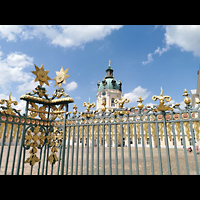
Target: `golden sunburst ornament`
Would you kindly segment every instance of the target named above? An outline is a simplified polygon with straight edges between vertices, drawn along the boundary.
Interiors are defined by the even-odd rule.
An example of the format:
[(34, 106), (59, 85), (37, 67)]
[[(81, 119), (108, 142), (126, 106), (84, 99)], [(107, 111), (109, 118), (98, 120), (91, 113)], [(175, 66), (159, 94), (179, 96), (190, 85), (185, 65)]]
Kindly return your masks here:
[(36, 71), (31, 71), (35, 76), (36, 74), (36, 77), (34, 81), (36, 82), (38, 81), (40, 82), (40, 86), (42, 87), (44, 83), (49, 86), (48, 80), (51, 80), (51, 78), (47, 76), (49, 72), (50, 71), (46, 71), (45, 72), (44, 67), (45, 66), (41, 65), (40, 70), (35, 64), (35, 67)]
[(70, 75), (67, 74), (67, 73), (69, 69), (69, 68), (65, 70), (63, 70), (63, 66), (60, 71), (61, 72), (56, 71), (56, 75), (57, 75), (53, 80), (57, 81), (56, 82), (54, 87), (56, 87), (58, 85), (59, 90), (60, 89), (62, 84), (66, 84), (66, 80), (64, 79), (67, 79)]

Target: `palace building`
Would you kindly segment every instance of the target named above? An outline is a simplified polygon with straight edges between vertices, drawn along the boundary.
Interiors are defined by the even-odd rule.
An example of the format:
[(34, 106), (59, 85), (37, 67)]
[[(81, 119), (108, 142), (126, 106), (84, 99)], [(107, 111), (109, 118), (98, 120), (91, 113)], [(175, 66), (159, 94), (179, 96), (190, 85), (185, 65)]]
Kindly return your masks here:
[(191, 101), (193, 102), (191, 102), (193, 107), (197, 107), (197, 104), (196, 103), (200, 101), (200, 79), (199, 75), (200, 67), (199, 65), (199, 69), (197, 73), (198, 77), (197, 84), (197, 89), (191, 90)]
[(110, 110), (114, 108), (119, 108), (119, 104), (115, 104), (114, 101), (116, 99), (120, 99), (122, 96), (122, 84), (120, 80), (118, 81), (116, 81), (113, 75), (113, 70), (110, 65), (111, 61), (109, 59), (109, 65), (107, 69), (106, 70), (106, 75), (102, 82), (98, 81), (97, 85), (98, 87), (97, 96), (97, 110), (99, 110), (102, 106), (103, 99), (106, 103), (106, 105), (105, 105), (108, 110)]

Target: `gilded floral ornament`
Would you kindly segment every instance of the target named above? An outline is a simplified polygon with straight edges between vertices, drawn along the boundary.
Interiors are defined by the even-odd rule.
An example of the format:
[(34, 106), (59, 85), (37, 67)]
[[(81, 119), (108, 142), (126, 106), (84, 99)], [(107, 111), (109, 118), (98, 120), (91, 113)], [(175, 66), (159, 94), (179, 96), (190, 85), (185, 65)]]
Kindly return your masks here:
[(160, 103), (157, 107), (157, 108), (154, 109), (153, 112), (163, 111), (167, 111), (168, 110), (173, 111), (173, 109), (169, 107), (164, 105), (165, 101), (165, 98), (167, 102), (170, 102), (171, 101), (171, 97), (169, 96), (163, 96), (163, 90), (161, 86), (161, 91), (160, 96), (158, 96), (154, 95), (152, 98), (153, 101), (156, 101), (157, 99), (161, 102)]
[(90, 104), (90, 96), (89, 98), (89, 102), (88, 103), (84, 102), (83, 105), (85, 107), (87, 107), (87, 111), (89, 112), (92, 106), (93, 109), (95, 107), (95, 103)]
[(50, 132), (48, 136), (46, 137), (48, 140), (49, 141), (45, 144), (48, 145), (48, 143), (51, 148), (52, 146), (51, 150), (52, 154), (48, 157), (48, 161), (52, 164), (55, 164), (58, 160), (58, 158), (55, 152), (59, 151), (57, 149), (58, 144), (59, 145), (61, 145), (63, 137), (63, 131), (59, 131), (58, 126), (57, 128), (55, 124), (53, 128), (53, 133)]
[[(10, 100), (2, 99), (0, 100), (0, 104), (2, 104), (6, 103), (7, 109), (6, 110), (0, 111), (0, 113), (8, 114), (12, 115), (16, 115), (13, 111), (12, 107), (11, 109), (11, 104), (18, 105), (18, 102), (16, 101), (12, 101), (11, 97), (11, 93), (10, 92), (9, 99)], [(15, 109), (14, 109), (15, 111), (17, 110)]]
[(35, 67), (36, 71), (31, 71), (35, 76), (36, 74), (36, 77), (34, 81), (36, 82), (39, 81), (41, 87), (42, 87), (44, 83), (49, 86), (48, 80), (50, 80), (52, 79), (48, 76), (47, 76), (49, 72), (50, 71), (46, 71), (45, 72), (44, 67), (45, 66), (41, 65), (40, 70), (35, 64)]
[[(33, 166), (36, 162), (40, 162), (40, 160), (37, 156), (36, 154), (37, 152), (37, 148), (39, 148), (39, 143), (37, 141), (41, 142), (40, 143), (40, 145), (44, 145), (44, 140), (46, 139), (45, 132), (46, 131), (41, 132), (39, 126), (35, 126), (37, 127), (33, 127), (27, 130), (27, 133), (25, 137), (25, 146), (29, 146), (33, 148), (30, 150), (30, 154), (31, 154), (29, 158), (28, 157), (26, 161), (24, 162), (27, 163), (28, 163)], [(41, 133), (40, 134), (40, 135), (37, 134)]]
[(122, 109), (123, 108), (125, 103), (129, 103), (129, 99), (127, 98), (123, 99), (122, 96), (120, 100), (116, 99), (114, 101), (115, 104), (118, 104), (119, 102), (119, 107)]

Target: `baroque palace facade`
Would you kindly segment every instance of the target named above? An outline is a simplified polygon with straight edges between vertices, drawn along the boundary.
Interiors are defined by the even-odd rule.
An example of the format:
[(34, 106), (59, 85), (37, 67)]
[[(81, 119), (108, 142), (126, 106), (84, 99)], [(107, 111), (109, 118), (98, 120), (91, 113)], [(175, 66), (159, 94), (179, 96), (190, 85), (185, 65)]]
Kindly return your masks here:
[[(106, 75), (102, 81), (98, 81), (97, 85), (98, 89), (96, 97), (97, 100), (96, 105), (96, 111), (100, 113), (103, 108), (108, 112), (113, 112), (113, 110), (120, 108), (120, 99), (123, 100), (122, 86), (122, 82), (120, 80), (118, 81), (115, 80), (113, 72), (115, 71), (110, 66), (111, 61), (109, 59), (109, 65), (106, 71)], [(154, 148), (158, 146), (158, 140), (161, 148), (165, 148), (166, 147), (165, 143), (165, 139), (163, 131), (163, 123), (159, 123), (157, 128), (160, 134), (159, 139), (156, 138), (156, 128), (155, 124), (150, 124), (152, 135), (151, 133), (151, 138), (149, 137), (147, 124), (143, 124), (144, 140), (142, 145), (141, 130), (140, 124), (136, 124), (137, 130), (136, 128), (137, 136), (137, 140), (134, 140), (134, 125), (130, 123), (130, 140), (128, 139), (128, 134), (126, 124), (123, 125), (124, 134), (123, 139), (123, 145), (126, 147), (130, 141), (130, 146), (135, 148), (135, 142), (137, 141), (137, 147), (142, 147), (143, 143), (146, 147), (150, 147), (150, 138), (152, 143), (151, 143)], [(182, 137), (182, 135), (180, 123), (175, 123), (173, 127), (175, 132), (177, 148), (183, 148), (183, 139), (185, 139), (185, 144), (187, 148), (192, 146), (192, 141), (191, 134), (190, 136), (186, 130), (190, 129), (188, 123), (183, 123), (185, 138)], [(167, 123), (167, 131), (169, 135), (169, 140), (168, 142), (169, 148), (174, 148), (175, 139), (172, 132), (170, 123)], [(119, 136), (116, 141), (114, 138), (114, 125), (111, 125), (111, 141), (110, 141), (112, 148), (116, 145), (121, 146), (121, 140)], [(124, 103), (128, 103), (130, 100), (126, 99), (127, 102), (123, 102), (123, 107), (130, 116), (134, 113), (138, 113), (138, 110), (132, 110), (135, 108), (124, 108)], [(144, 107), (142, 103), (142, 99), (140, 96), (138, 102), (138, 109), (142, 104), (143, 111), (147, 111), (147, 109), (151, 107), (149, 106)], [(105, 146), (109, 146), (108, 127), (105, 131)], [(82, 143), (87, 144), (87, 139), (85, 134), (84, 140), (80, 139), (80, 144)], [(92, 138), (90, 130), (89, 139), (89, 146), (93, 145), (92, 144)], [(101, 146), (103, 144), (103, 140), (101, 136), (100, 141), (99, 140)], [(97, 138), (96, 136), (94, 143), (95, 145), (97, 142)], [(121, 126), (117, 125), (118, 132)], [(94, 131), (97, 137), (97, 130), (95, 129)], [(199, 143), (195, 138), (196, 145)], [(88, 105), (85, 101), (84, 106)], [(185, 90), (186, 97), (187, 99), (187, 94)], [(163, 92), (161, 88), (161, 93)], [(69, 142), (72, 144), (72, 141)], [(93, 102), (93, 106), (95, 105)]]

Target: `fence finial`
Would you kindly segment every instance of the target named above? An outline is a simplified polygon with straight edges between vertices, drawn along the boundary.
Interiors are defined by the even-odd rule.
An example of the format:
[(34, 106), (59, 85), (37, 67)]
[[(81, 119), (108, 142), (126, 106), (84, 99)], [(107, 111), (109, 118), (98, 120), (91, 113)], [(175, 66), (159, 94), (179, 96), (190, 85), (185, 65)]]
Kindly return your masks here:
[(188, 107), (190, 105), (191, 101), (191, 100), (188, 96), (191, 94), (188, 94), (186, 89), (185, 88), (183, 96), (185, 96), (184, 101), (184, 102)]
[(166, 111), (168, 110), (173, 111), (173, 109), (169, 107), (164, 105), (165, 104), (165, 100), (164, 102), (165, 98), (167, 102), (170, 102), (171, 101), (171, 97), (169, 96), (163, 96), (163, 90), (161, 86), (161, 92), (160, 96), (158, 96), (154, 95), (152, 98), (153, 101), (156, 101), (157, 99), (161, 102), (160, 103), (157, 107), (157, 108), (152, 111), (155, 112), (162, 111)]

